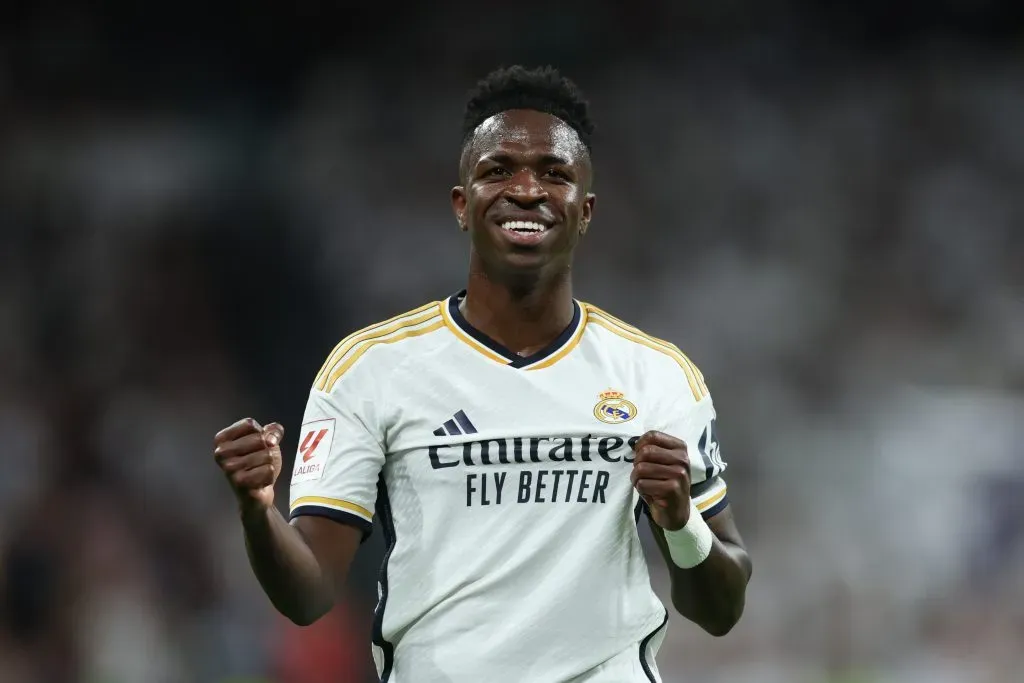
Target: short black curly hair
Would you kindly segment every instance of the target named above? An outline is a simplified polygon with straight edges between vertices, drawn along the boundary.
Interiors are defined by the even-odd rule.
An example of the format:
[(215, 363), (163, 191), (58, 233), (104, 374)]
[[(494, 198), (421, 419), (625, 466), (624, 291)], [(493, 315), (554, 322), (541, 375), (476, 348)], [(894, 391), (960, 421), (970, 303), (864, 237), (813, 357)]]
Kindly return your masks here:
[(589, 114), (589, 105), (576, 85), (553, 67), (549, 66), (528, 69), (520, 65), (495, 69), (479, 82), (469, 96), (465, 109), (463, 121), (463, 147), (470, 140), (479, 125), (495, 114), (512, 109), (529, 109), (547, 113), (560, 119), (574, 129), (589, 153), (591, 148), (594, 125)]

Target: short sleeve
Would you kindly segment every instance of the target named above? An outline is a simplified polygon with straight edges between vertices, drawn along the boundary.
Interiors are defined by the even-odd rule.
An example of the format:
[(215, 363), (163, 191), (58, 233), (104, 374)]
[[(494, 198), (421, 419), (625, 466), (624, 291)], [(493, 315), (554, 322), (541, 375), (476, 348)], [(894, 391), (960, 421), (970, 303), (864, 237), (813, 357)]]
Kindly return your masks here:
[(290, 518), (307, 515), (323, 516), (360, 528), (366, 537), (371, 533), (379, 479), (385, 460), (382, 434), (377, 422), (372, 399), (361, 395), (345, 382), (338, 382), (329, 393), (314, 387), (310, 393), (303, 419), (290, 487)]
[(728, 465), (723, 459), (718, 440), (716, 411), (710, 394), (705, 391), (696, 399), (684, 381), (677, 395), (670, 395), (665, 402), (660, 419), (662, 425), (656, 428), (681, 440), (686, 444), (690, 462), (691, 497), (704, 518), (709, 519), (719, 513), (728, 505), (727, 486), (722, 475)]

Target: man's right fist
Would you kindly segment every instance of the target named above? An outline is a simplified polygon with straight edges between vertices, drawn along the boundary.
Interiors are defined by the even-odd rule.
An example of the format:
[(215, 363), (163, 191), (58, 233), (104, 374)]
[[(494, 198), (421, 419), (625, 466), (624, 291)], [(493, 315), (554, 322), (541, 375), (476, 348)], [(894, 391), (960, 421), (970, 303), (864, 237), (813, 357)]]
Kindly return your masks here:
[(218, 432), (214, 438), (214, 459), (224, 473), (243, 506), (272, 507), (274, 500), (274, 484), (281, 471), (282, 463), (280, 444), (285, 430), (279, 423), (272, 423), (263, 428), (252, 418), (245, 418)]

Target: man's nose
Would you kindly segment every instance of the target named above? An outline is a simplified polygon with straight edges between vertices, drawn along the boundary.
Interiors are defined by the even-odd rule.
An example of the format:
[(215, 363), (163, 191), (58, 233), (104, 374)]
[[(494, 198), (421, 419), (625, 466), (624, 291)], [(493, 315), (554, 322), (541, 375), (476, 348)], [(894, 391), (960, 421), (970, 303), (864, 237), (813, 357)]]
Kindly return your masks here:
[(522, 207), (530, 207), (548, 200), (548, 193), (533, 172), (524, 168), (513, 176), (505, 192), (505, 196), (511, 201)]

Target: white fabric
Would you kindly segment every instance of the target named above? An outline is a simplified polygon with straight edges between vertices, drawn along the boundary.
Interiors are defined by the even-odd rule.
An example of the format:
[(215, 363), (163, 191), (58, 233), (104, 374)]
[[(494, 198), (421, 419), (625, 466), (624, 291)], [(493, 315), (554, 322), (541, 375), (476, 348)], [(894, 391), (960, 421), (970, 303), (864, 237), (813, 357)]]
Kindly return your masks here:
[[(578, 322), (563, 343), (541, 357), (515, 361), (473, 339), (446, 300), (355, 334), (334, 351), (310, 395), (291, 493), (292, 514), (321, 514), (363, 525), (376, 516), (393, 542), (381, 587), (383, 616), (375, 633), (374, 653), (379, 673), (391, 682), (497, 683), (636, 682), (659, 680), (654, 657), (664, 633), (665, 608), (652, 591), (636, 524), (639, 496), (630, 484), (631, 441), (651, 429), (663, 430), (689, 443), (693, 485), (712, 475), (715, 483), (703, 486), (702, 500), (723, 500), (725, 484), (717, 476), (724, 469), (713, 434), (714, 408), (699, 373), (686, 371), (678, 356), (584, 305), (577, 305)], [(309, 449), (326, 424), (329, 433)], [(703, 436), (707, 456), (697, 452)]]

